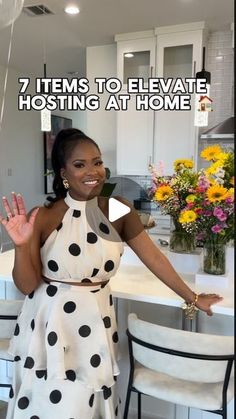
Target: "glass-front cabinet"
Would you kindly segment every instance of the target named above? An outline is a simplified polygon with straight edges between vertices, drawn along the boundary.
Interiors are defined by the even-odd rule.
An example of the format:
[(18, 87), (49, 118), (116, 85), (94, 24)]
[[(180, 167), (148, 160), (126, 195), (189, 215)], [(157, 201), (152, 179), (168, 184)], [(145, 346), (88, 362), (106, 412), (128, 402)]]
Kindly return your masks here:
[(156, 74), (159, 77), (170, 78), (179, 78), (194, 77), (196, 72), (201, 70), (202, 61), (201, 63), (204, 35), (204, 22), (197, 22), (194, 24), (189, 24), (156, 28), (155, 33), (157, 41)]
[[(156, 28), (155, 32), (157, 41), (156, 70), (157, 77), (171, 78), (174, 82), (178, 77), (184, 82), (184, 78), (194, 78), (197, 71), (200, 71), (202, 66), (202, 54), (204, 42), (204, 22), (197, 22), (197, 23), (182, 25)], [(198, 129), (194, 126), (195, 104), (195, 94), (191, 94), (191, 110), (161, 110), (155, 113), (154, 153), (153, 160), (156, 165), (159, 161), (164, 161), (165, 171), (168, 175), (173, 173), (173, 160), (184, 158), (197, 160)], [(186, 92), (188, 95), (188, 88), (185, 82)], [(169, 95), (173, 98), (173, 93)]]
[(192, 77), (193, 49), (193, 44), (185, 44), (187, 45), (182, 45), (167, 47), (165, 47), (163, 53), (164, 53), (163, 62), (163, 75), (165, 79), (170, 78), (174, 78), (179, 77), (181, 78)]
[[(191, 110), (156, 110), (149, 108), (145, 110), (135, 110), (135, 95), (132, 94), (126, 111), (117, 111), (117, 167), (119, 174), (140, 175), (149, 175), (148, 163), (158, 164), (160, 160), (164, 162), (165, 174), (169, 175), (173, 173), (173, 160), (185, 158), (197, 160), (198, 129), (194, 125), (194, 114), (195, 94), (191, 95)], [(149, 78), (182, 79), (195, 77), (196, 72), (202, 69), (202, 53), (205, 42), (205, 22), (194, 22), (188, 24), (160, 27), (150, 31), (118, 35), (114, 38), (117, 42), (117, 76), (122, 82), (122, 93), (126, 93), (127, 87), (127, 79), (131, 77), (143, 79), (141, 85), (147, 88)], [(159, 95), (165, 97), (163, 92), (154, 93), (147, 90), (146, 95), (152, 96)], [(127, 149), (132, 156), (132, 163), (125, 157)], [(173, 92), (168, 94), (173, 98)]]
[(117, 42), (117, 77), (121, 80), (123, 89), (126, 90), (128, 78), (143, 78), (145, 86), (149, 78), (155, 76), (155, 42), (154, 31), (146, 31), (144, 32), (128, 34), (116, 35), (115, 39)]

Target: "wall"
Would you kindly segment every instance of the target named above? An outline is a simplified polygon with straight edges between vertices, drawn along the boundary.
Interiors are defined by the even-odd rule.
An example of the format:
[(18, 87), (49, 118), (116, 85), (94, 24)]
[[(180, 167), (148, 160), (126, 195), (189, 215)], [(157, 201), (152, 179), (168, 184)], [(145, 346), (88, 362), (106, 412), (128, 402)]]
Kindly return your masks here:
[[(211, 73), (211, 79), (210, 96), (213, 101), (213, 112), (210, 113), (209, 118), (208, 128), (201, 128), (199, 131), (200, 134), (207, 129), (212, 127), (234, 115), (234, 50), (232, 44), (233, 35), (231, 30), (226, 31), (218, 31), (211, 33), (208, 40), (207, 51), (206, 70)], [(209, 145), (217, 143), (217, 140), (199, 140), (199, 156), (202, 149)], [(234, 140), (224, 140), (221, 144), (225, 147), (230, 147), (234, 146)], [(198, 164), (198, 168), (207, 166), (207, 163), (199, 157)]]
[[(0, 135), (0, 196), (5, 195), (9, 197), (11, 191), (22, 193), (25, 199), (27, 209), (43, 204), (46, 198), (44, 194), (44, 179), (43, 175), (44, 171), (43, 152), (43, 134), (40, 130), (40, 113), (36, 111), (18, 111), (17, 104), (17, 97), (19, 88), (18, 81), (18, 77), (23, 76), (12, 69), (9, 69), (9, 73), (6, 94), (2, 128)], [(61, 115), (73, 119), (73, 126), (78, 128), (85, 129), (85, 124), (84, 115), (80, 112), (55, 112), (56, 115)], [(3, 96), (3, 83), (6, 69), (0, 66), (0, 110)], [(2, 242), (5, 251), (9, 246), (9, 237), (3, 232)]]

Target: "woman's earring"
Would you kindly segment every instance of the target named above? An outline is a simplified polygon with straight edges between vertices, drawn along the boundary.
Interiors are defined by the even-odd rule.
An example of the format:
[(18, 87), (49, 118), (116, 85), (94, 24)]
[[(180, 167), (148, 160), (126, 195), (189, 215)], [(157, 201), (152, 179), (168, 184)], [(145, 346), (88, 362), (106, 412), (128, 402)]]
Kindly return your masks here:
[(67, 179), (63, 179), (63, 185), (65, 189), (69, 189), (69, 183)]

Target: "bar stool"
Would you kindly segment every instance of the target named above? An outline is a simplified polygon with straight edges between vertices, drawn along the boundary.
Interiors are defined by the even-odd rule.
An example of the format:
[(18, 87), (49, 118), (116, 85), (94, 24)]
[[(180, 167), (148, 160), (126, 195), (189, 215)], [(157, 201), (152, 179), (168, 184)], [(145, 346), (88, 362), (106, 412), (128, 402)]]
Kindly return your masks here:
[(138, 419), (141, 419), (141, 395), (145, 394), (163, 400), (188, 407), (192, 407), (218, 414), (227, 419), (227, 403), (234, 397), (233, 376), (232, 366), (234, 359), (234, 338), (230, 336), (218, 336), (168, 328), (154, 324), (138, 319), (137, 314), (131, 313), (128, 317), (128, 328), (127, 332), (129, 345), (130, 367), (130, 372), (127, 395), (124, 413), (124, 419), (128, 419), (128, 414), (131, 392), (136, 392), (138, 396)]

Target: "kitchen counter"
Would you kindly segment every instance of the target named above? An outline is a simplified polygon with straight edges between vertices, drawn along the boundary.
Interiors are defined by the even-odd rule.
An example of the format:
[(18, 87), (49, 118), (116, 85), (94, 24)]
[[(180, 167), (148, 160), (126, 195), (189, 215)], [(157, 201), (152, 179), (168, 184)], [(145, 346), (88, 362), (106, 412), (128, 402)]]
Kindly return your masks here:
[[(112, 292), (115, 297), (131, 300), (139, 301), (174, 307), (180, 307), (183, 302), (181, 298), (161, 281), (144, 266), (135, 266), (121, 265), (117, 273), (110, 281)], [(208, 293), (219, 293), (224, 299), (219, 303), (212, 306), (213, 313), (223, 314), (230, 316), (234, 316), (233, 280), (231, 278), (227, 287), (211, 286), (196, 285), (194, 280), (195, 276), (188, 274), (181, 274), (181, 276), (191, 289), (192, 289), (197, 293), (203, 292)]]
[[(125, 247), (125, 253), (130, 251), (130, 258), (124, 255), (122, 263), (115, 276), (110, 279), (110, 284), (114, 297), (130, 300), (133, 300), (174, 307), (180, 307), (182, 303), (182, 299), (169, 288), (154, 276), (151, 271), (146, 268), (132, 251), (127, 247)], [(212, 306), (213, 312), (230, 316), (234, 316), (234, 282), (232, 277), (230, 278), (227, 286), (223, 287), (212, 284), (212, 286), (206, 285), (197, 285), (194, 280), (194, 275), (185, 272), (180, 274), (182, 277), (191, 288), (198, 293), (203, 292), (214, 292), (218, 293), (224, 297), (223, 301)], [(14, 249), (0, 254), (0, 280), (12, 283), (12, 271), (14, 260)], [(164, 253), (167, 251), (163, 249)]]

